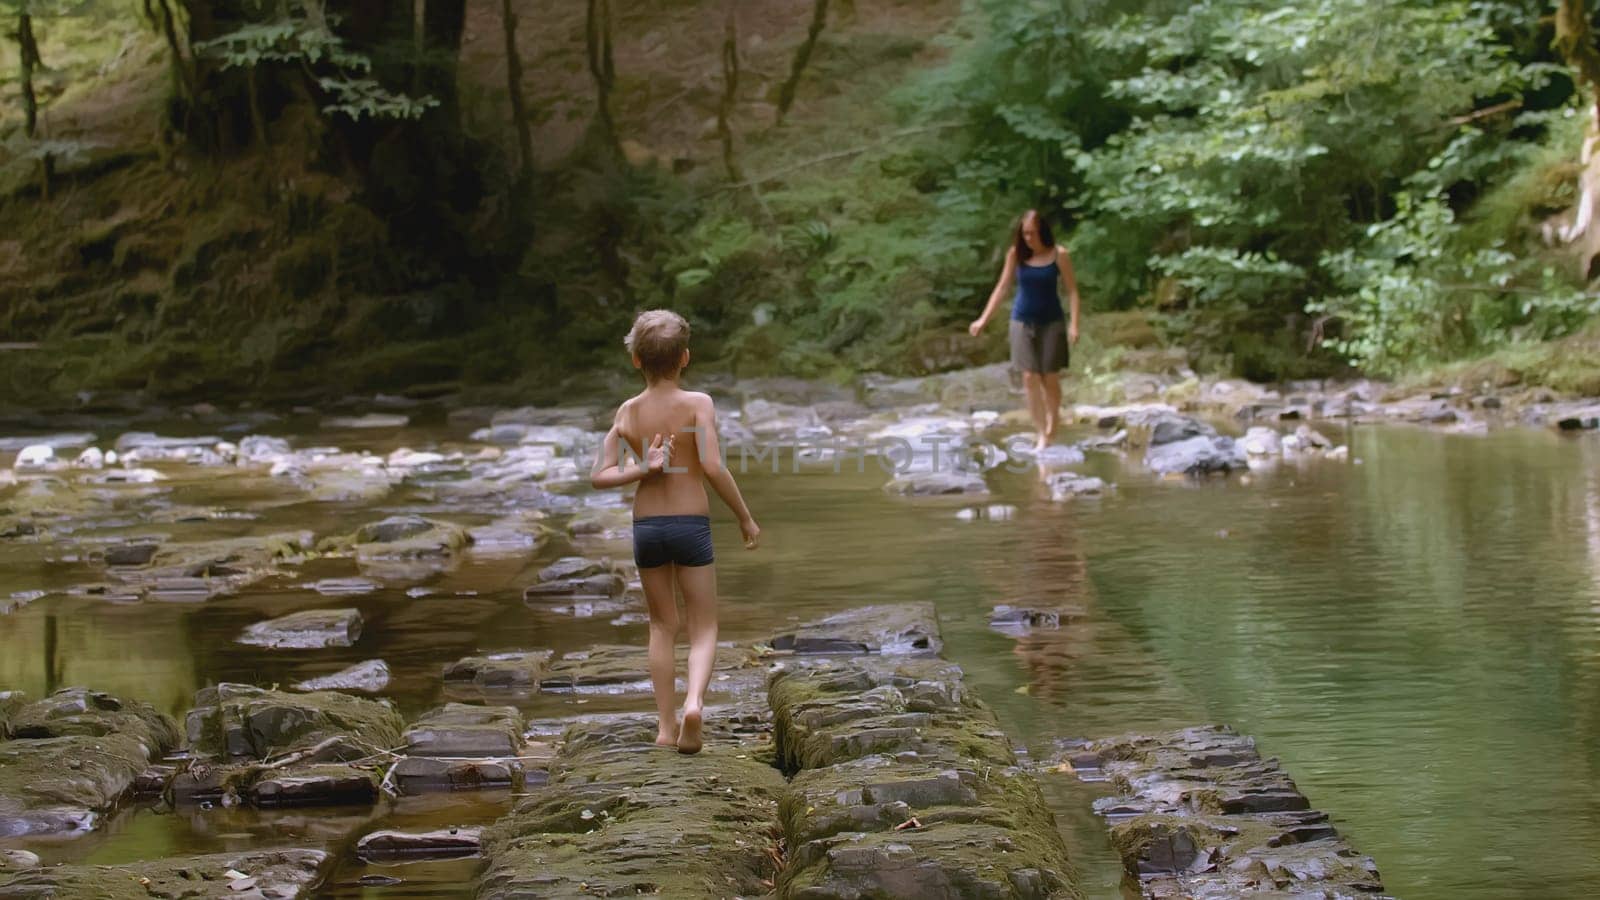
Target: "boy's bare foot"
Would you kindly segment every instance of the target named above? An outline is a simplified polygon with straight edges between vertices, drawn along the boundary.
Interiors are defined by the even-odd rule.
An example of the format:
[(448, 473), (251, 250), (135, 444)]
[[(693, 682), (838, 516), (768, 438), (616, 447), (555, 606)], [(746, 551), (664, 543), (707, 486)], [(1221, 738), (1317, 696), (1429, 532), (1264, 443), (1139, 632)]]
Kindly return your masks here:
[(698, 709), (691, 710), (686, 707), (676, 743), (678, 751), (684, 754), (691, 754), (698, 753), (702, 748), (702, 712)]
[(678, 742), (677, 730), (674, 723), (664, 722), (658, 726), (658, 735), (654, 743), (659, 746), (670, 747), (676, 746)]
[(1050, 440), (1047, 436), (1041, 435), (1037, 439), (1034, 448), (1035, 453), (1042, 453), (1049, 445)]

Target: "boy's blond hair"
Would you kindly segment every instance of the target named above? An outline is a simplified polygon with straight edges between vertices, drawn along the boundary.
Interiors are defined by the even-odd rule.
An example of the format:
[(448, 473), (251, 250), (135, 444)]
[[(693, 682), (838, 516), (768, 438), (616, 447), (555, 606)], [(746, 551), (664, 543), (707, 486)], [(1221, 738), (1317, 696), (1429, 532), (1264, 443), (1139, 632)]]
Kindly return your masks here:
[(669, 310), (656, 309), (639, 313), (625, 340), (626, 348), (639, 359), (641, 368), (649, 378), (673, 377), (678, 374), (684, 351), (688, 348), (690, 325), (682, 316)]

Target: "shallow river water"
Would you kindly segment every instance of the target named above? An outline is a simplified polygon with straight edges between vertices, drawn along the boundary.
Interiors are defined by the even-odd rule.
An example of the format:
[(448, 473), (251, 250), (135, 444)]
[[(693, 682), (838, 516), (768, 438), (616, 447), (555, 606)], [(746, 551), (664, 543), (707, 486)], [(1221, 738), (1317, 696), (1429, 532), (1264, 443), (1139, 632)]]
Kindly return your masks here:
[[(724, 639), (763, 639), (783, 623), (865, 603), (928, 599), (938, 604), (947, 650), (1017, 739), (1042, 757), (1054, 739), (1223, 721), (1256, 738), (1357, 848), (1375, 859), (1391, 894), (1405, 898), (1586, 897), (1600, 888), (1600, 649), (1600, 442), (1517, 429), (1477, 438), (1401, 428), (1327, 429), (1352, 448), (1352, 463), (1320, 461), (1204, 483), (1163, 482), (1102, 456), (1086, 467), (1119, 485), (1109, 497), (1053, 504), (1030, 474), (991, 473), (992, 502), (1016, 507), (1008, 520), (963, 520), (956, 502), (902, 500), (881, 492), (882, 472), (747, 473), (741, 483), (766, 532), (763, 549), (745, 553), (724, 510), (715, 510)], [(152, 533), (187, 541), (307, 528), (322, 536), (411, 509), (476, 525), (489, 520), (468, 507), (442, 512), (432, 487), (404, 483), (378, 503), (307, 503), (262, 478), (219, 480), (196, 468), (151, 487), (127, 487), (129, 514), (53, 543), (0, 542), (0, 605), (20, 604), (0, 617), (0, 687), (38, 693), (78, 684), (150, 701), (181, 719), (198, 687), (224, 680), (283, 684), (382, 657), (395, 673), (387, 692), (409, 718), (441, 701), (440, 665), (478, 651), (644, 641), (644, 625), (530, 610), (520, 592), (536, 568), (572, 551), (560, 539), (533, 555), (468, 553), (456, 568), (420, 579), (428, 596), (407, 595), (419, 579), (395, 578), (367, 595), (326, 597), (303, 586), (319, 578), (356, 575), (350, 560), (315, 560), (291, 576), (204, 603), (114, 603), (53, 593), (23, 604), (30, 591), (57, 591), (104, 576), (74, 557), (89, 543)], [(510, 799), (487, 794), (399, 799), (373, 809), (286, 811), (128, 809), (101, 831), (77, 839), (26, 843), (48, 861), (109, 862), (248, 847), (325, 845), (347, 857), (349, 840), (378, 825), (406, 828), (493, 821)], [(234, 641), (245, 625), (298, 609), (355, 605), (367, 623), (354, 648), (268, 651)], [(1119, 873), (1101, 822), (1088, 811), (1096, 789), (1054, 775), (1047, 786), (1090, 897), (1119, 897)], [(473, 861), (369, 869), (345, 858), (326, 897), (448, 897), (469, 895)], [(294, 441), (378, 450), (446, 444), (468, 431), (439, 428), (290, 434)], [(986, 626), (992, 606), (1004, 603), (1074, 607), (1081, 615), (1059, 630), (1016, 639)], [(541, 695), (522, 705), (533, 716), (619, 708), (605, 695)], [(250, 511), (257, 517), (166, 523), (151, 511), (181, 506)], [(377, 870), (405, 880), (396, 887), (362, 888), (356, 880)], [(583, 551), (627, 555), (626, 543), (583, 546)]]

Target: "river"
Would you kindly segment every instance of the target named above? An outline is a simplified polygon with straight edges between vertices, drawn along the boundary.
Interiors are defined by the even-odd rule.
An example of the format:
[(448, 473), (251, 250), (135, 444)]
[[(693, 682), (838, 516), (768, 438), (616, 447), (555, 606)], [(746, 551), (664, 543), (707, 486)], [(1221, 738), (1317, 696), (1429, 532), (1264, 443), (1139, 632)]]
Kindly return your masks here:
[[(1223, 721), (1256, 738), (1356, 847), (1376, 860), (1389, 892), (1404, 898), (1582, 897), (1600, 892), (1600, 721), (1600, 442), (1521, 428), (1468, 437), (1410, 427), (1323, 428), (1352, 449), (1350, 462), (1319, 460), (1201, 482), (1159, 480), (1107, 455), (1093, 455), (1085, 468), (1119, 485), (1109, 496), (1053, 504), (1030, 473), (991, 472), (989, 503), (1015, 508), (997, 519), (958, 516), (967, 503), (888, 497), (880, 471), (749, 472), (741, 481), (764, 530), (764, 547), (744, 553), (725, 510), (714, 515), (725, 640), (763, 639), (782, 623), (865, 603), (931, 599), (938, 605), (947, 650), (1019, 742), (1043, 756), (1054, 739)], [(105, 577), (89, 548), (138, 536), (187, 541), (306, 529), (325, 536), (404, 510), (480, 525), (493, 516), (444, 499), (442, 484), (414, 477), (373, 501), (309, 503), (268, 476), (218, 478), (203, 467), (167, 468), (168, 481), (123, 488), (48, 541), (0, 541), (0, 642), (0, 687), (37, 694), (76, 684), (150, 701), (181, 719), (198, 687), (223, 680), (284, 684), (378, 657), (394, 671), (387, 695), (411, 718), (441, 701), (440, 666), (475, 651), (644, 641), (642, 623), (530, 609), (521, 598), (532, 571), (569, 551), (560, 539), (537, 552), (470, 553), (448, 570), (384, 578), (373, 592), (330, 598), (307, 587), (318, 579), (356, 575), (349, 559), (313, 560), (293, 573), (205, 603), (114, 603), (65, 591)], [(22, 844), (52, 861), (110, 862), (243, 847), (326, 845), (342, 850), (366, 829), (492, 822), (509, 801), (493, 794), (403, 798), (372, 810), (289, 812), (131, 808), (93, 835)], [(294, 610), (355, 605), (367, 624), (353, 648), (272, 651), (235, 642), (246, 625)], [(1087, 809), (1096, 789), (1057, 777), (1049, 788), (1089, 897), (1119, 897), (1119, 872), (1102, 824)], [(460, 897), (474, 862), (427, 863), (381, 870), (345, 861), (325, 896)], [(374, 450), (457, 446), (471, 428), (444, 424), (394, 429), (328, 429), (296, 419), (276, 428), (296, 444)], [(1074, 615), (1061, 629), (1015, 639), (986, 625), (999, 602), (1068, 608)], [(522, 705), (531, 716), (647, 706), (598, 694), (539, 695)], [(380, 870), (405, 882), (379, 890), (357, 880)], [(627, 544), (599, 539), (583, 549), (626, 556)]]

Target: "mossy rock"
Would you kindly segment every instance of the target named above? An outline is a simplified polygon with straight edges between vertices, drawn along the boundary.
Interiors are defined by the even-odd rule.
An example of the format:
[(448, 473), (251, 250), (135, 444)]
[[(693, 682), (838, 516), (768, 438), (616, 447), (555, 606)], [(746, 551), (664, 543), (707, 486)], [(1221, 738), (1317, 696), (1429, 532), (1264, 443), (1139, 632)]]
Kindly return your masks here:
[(265, 759), (294, 750), (310, 747), (329, 738), (346, 738), (352, 748), (347, 760), (400, 746), (403, 720), (387, 703), (334, 692), (286, 693), (245, 685), (226, 683), (197, 692), (196, 707), (187, 716), (187, 738), (193, 751), (227, 759)]
[(364, 525), (349, 535), (324, 538), (317, 545), (320, 552), (352, 552), (358, 559), (375, 560), (396, 560), (449, 557), (470, 545), (472, 539), (467, 529), (457, 524), (413, 515), (398, 515)]
[(38, 739), (82, 735), (94, 737), (118, 734), (135, 738), (147, 746), (151, 756), (163, 755), (178, 745), (180, 737), (176, 722), (147, 703), (123, 700), (108, 694), (83, 688), (65, 688), (19, 709), (10, 716), (10, 733), (16, 739)]
[(553, 765), (550, 783), (485, 832), (484, 845), (489, 864), (476, 893), (480, 900), (507, 900), (514, 897), (618, 896), (644, 893), (676, 897), (765, 895), (776, 875), (776, 805), (785, 787), (781, 775), (738, 744), (711, 744), (691, 758), (651, 744), (655, 727), (646, 719), (597, 730), (604, 739), (568, 741)]
[[(0, 897), (21, 900), (64, 900), (68, 898), (93, 898), (97, 900), (149, 900), (153, 898), (182, 898), (186, 900), (231, 900), (238, 897), (308, 898), (325, 875), (330, 860), (325, 851), (290, 849), (256, 851), (127, 863), (111, 866), (56, 866), (26, 870), (6, 878), (0, 875)], [(229, 871), (243, 874), (244, 878), (228, 877)]]

